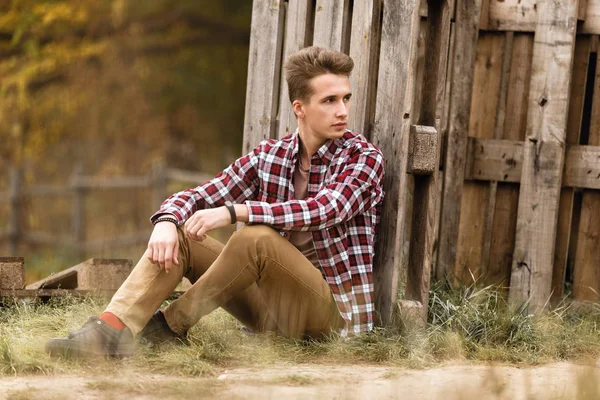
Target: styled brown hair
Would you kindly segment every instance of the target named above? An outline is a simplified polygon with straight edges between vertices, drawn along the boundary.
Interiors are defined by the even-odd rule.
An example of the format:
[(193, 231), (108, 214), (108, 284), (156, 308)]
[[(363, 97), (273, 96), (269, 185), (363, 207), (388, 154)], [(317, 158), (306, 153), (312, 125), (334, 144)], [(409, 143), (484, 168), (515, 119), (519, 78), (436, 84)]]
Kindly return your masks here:
[(303, 49), (289, 56), (286, 61), (284, 66), (290, 101), (291, 102), (297, 99), (307, 101), (313, 93), (310, 83), (311, 79), (327, 73), (350, 76), (354, 66), (353, 60), (347, 54), (332, 50), (315, 46), (311, 46)]

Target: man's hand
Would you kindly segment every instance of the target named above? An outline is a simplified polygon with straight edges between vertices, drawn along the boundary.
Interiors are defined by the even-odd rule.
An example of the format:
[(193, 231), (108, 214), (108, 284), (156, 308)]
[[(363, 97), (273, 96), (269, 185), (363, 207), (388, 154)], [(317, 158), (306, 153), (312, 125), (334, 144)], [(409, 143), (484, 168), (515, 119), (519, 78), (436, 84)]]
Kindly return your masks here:
[(177, 228), (172, 222), (164, 221), (162, 222), (158, 222), (155, 226), (148, 244), (148, 248), (146, 252), (147, 258), (152, 262), (159, 265), (164, 268), (166, 273), (169, 273), (173, 264), (179, 265), (178, 256), (179, 246)]
[(190, 240), (201, 241), (206, 238), (206, 233), (214, 229), (220, 228), (231, 224), (231, 217), (229, 212), (226, 207), (216, 207), (218, 208), (198, 210), (186, 221), (184, 231), (186, 235)]

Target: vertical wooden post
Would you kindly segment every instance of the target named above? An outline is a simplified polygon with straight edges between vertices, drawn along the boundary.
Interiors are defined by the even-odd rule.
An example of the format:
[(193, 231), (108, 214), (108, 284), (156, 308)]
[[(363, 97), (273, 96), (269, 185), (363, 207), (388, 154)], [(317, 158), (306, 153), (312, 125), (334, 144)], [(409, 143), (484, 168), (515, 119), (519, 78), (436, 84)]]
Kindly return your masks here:
[[(512, 63), (512, 57), (514, 37), (514, 32), (506, 32), (504, 42), (502, 67), (499, 84), (499, 96), (494, 126), (493, 139), (502, 139), (505, 125), (507, 100), (510, 78), (510, 71)], [(482, 245), (481, 270), (482, 275), (486, 277), (486, 281), (496, 284), (501, 282), (495, 282), (490, 278), (493, 271), (490, 265), (493, 232), (495, 217), (498, 183), (497, 181), (490, 181), (488, 191), (488, 202), (485, 215), (483, 240)]]
[(354, 3), (350, 49), (350, 55), (354, 61), (355, 66), (350, 78), (353, 92), (352, 105), (352, 110), (349, 117), (349, 128), (368, 137), (374, 114), (375, 79), (378, 51), (378, 31), (380, 22), (381, 0), (362, 0)]
[(384, 189), (386, 193), (378, 236), (374, 269), (374, 280), (376, 295), (376, 308), (379, 312), (380, 323), (390, 323), (398, 297), (404, 297), (406, 282), (407, 260), (402, 260), (403, 227), (406, 217), (404, 208), (406, 191), (406, 171), (408, 156), (408, 142), (411, 122), (417, 55), (417, 44), (419, 28), (419, 0), (386, 0), (383, 9), (382, 32), (375, 119), (372, 142), (382, 150), (386, 163)]
[(77, 165), (74, 170), (71, 180), (71, 189), (73, 202), (72, 211), (72, 234), (74, 253), (78, 260), (83, 259), (85, 252), (83, 247), (85, 238), (85, 190), (82, 185), (83, 169), (81, 165)]
[(317, 0), (315, 15), (315, 25), (313, 43), (314, 45), (328, 48), (339, 51), (344, 51), (344, 42), (346, 31), (350, 27), (349, 23), (344, 23), (345, 17), (348, 13), (349, 4), (349, 0)]
[(458, 233), (461, 209), (461, 200), (465, 165), (470, 112), (477, 45), (479, 33), (479, 27), (481, 4), (481, 0), (457, 0), (454, 42), (454, 54), (452, 64), (452, 71), (450, 75), (452, 96), (450, 106), (449, 124), (446, 151), (442, 205), (439, 239), (438, 259), (436, 273), (436, 279), (445, 279), (454, 268), (456, 261)]
[(540, 0), (537, 6), (538, 17), (534, 42), (532, 74), (528, 110), (527, 137), (525, 142), (520, 194), (519, 199), (516, 240), (512, 266), (511, 285), (509, 296), (512, 301), (529, 301), (534, 308), (543, 307), (550, 298), (559, 200), (565, 152), (565, 141), (575, 39), (577, 25), (578, 1)]
[(20, 223), (21, 205), (22, 201), (20, 191), (22, 175), (20, 169), (16, 167), (12, 167), (10, 170), (9, 195), (9, 214), (8, 218), (9, 250), (9, 255), (15, 257), (18, 251), (20, 236)]
[[(438, 181), (441, 177), (439, 171), (440, 146), (438, 146), (435, 162), (435, 169), (432, 175), (415, 176), (414, 199), (412, 218), (412, 232), (408, 273), (406, 297), (411, 300), (418, 300), (423, 306), (423, 318), (426, 319), (429, 294), (430, 278), (435, 237), (435, 218), (438, 196)], [(428, 29), (426, 43), (425, 74), (424, 78), (422, 104), (419, 125), (434, 126), (439, 135), (441, 131), (441, 121), (443, 113), (443, 102), (446, 83), (446, 76), (451, 20), (451, 8), (448, 1), (437, 1), (429, 0), (428, 5)]]
[[(285, 16), (285, 35), (283, 41), (283, 55), (282, 62), (284, 63), (288, 56), (301, 49), (309, 45), (309, 27), (311, 24), (309, 20), (312, 16), (311, 9), (311, 0), (290, 0), (287, 4)], [(278, 133), (278, 137), (281, 138), (294, 131), (297, 126), (296, 118), (291, 108), (287, 83), (284, 74), (282, 73), (280, 89), (278, 118), (279, 122)]]
[[(567, 145), (575, 145), (579, 144), (584, 104), (586, 92), (590, 54), (593, 42), (590, 36), (579, 36), (576, 41), (573, 68), (573, 80), (571, 86), (569, 112), (566, 139)], [(574, 189), (569, 187), (562, 187), (560, 197), (554, 260), (554, 267), (552, 279), (552, 297), (554, 302), (559, 302), (563, 298), (569, 248), (572, 240), (571, 236), (575, 195)], [(574, 293), (578, 290), (574, 284)], [(592, 124), (595, 124), (595, 119), (592, 119)]]
[[(582, 195), (578, 236), (576, 248), (573, 282), (573, 297), (578, 300), (600, 301), (600, 211), (600, 192), (596, 190), (584, 189)], [(595, 72), (591, 116), (588, 142), (588, 146), (600, 146), (600, 57), (596, 51), (596, 68)]]
[[(533, 33), (513, 33), (513, 40), (510, 73), (504, 108), (502, 129), (497, 123), (496, 127), (504, 133), (497, 132), (501, 139), (519, 141), (525, 141), (527, 116), (527, 105), (529, 93), (529, 84), (531, 73), (531, 65), (533, 50)], [(489, 261), (487, 275), (489, 284), (504, 284), (507, 289), (510, 280), (512, 257), (514, 250), (517, 214), (519, 191), (519, 185), (510, 183), (499, 183), (496, 188), (496, 196), (490, 241)]]
[(249, 153), (261, 140), (277, 137), (278, 127), (276, 118), (279, 99), (279, 90), (284, 11), (283, 0), (254, 0), (253, 4), (249, 56), (244, 127), (243, 153)]
[(158, 209), (162, 203), (165, 199), (166, 192), (167, 188), (167, 171), (165, 166), (162, 161), (157, 161), (152, 164), (152, 208)]

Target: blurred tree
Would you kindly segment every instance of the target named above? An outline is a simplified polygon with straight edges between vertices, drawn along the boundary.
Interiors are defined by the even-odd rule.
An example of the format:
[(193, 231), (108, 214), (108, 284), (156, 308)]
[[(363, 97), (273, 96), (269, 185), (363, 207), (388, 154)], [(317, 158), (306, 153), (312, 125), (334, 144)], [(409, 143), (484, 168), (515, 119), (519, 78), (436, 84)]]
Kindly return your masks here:
[[(153, 161), (164, 161), (168, 166), (215, 173), (240, 154), (242, 136), (248, 50), (252, 2), (247, 0), (0, 0), (0, 191), (6, 186), (8, 167), (15, 165), (26, 167), (26, 183), (67, 183), (75, 165), (81, 165), (86, 175), (112, 176), (150, 173)], [(96, 239), (148, 227), (147, 218), (152, 211), (147, 192), (136, 190), (126, 194), (120, 192), (97, 194), (87, 201), (88, 219), (86, 236)], [(56, 224), (55, 220), (69, 218), (70, 201), (33, 198), (23, 216), (24, 230), (33, 229), (60, 234), (69, 234), (69, 223)], [(0, 220), (4, 220), (6, 210), (0, 210)], [(116, 255), (107, 248), (108, 256)]]
[(88, 173), (110, 174), (146, 172), (155, 159), (166, 159), (170, 165), (214, 172), (222, 167), (241, 147), (251, 2), (244, 0), (211, 1), (207, 0), (149, 0), (142, 2), (135, 0), (94, 1), (90, 0), (11, 0), (0, 5), (0, 138), (5, 145), (0, 148), (0, 165), (25, 163), (34, 167), (43, 165), (38, 176), (44, 180), (64, 176), (74, 162), (83, 162)]

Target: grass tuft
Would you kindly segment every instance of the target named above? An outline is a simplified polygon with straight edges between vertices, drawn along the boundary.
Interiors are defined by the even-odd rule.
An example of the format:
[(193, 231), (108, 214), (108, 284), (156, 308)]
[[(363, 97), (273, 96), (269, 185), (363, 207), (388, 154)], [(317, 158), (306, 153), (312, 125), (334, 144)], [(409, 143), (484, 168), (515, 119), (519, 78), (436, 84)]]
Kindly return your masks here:
[(600, 307), (588, 306), (585, 313), (564, 304), (551, 311), (535, 314), (528, 312), (527, 305), (513, 306), (507, 303), (499, 287), (454, 287), (438, 283), (431, 290), (427, 328), (419, 328), (404, 324), (401, 328), (377, 329), (370, 333), (348, 339), (333, 335), (325, 341), (298, 341), (267, 334), (254, 336), (242, 335), (238, 322), (220, 309), (206, 317), (189, 331), (189, 346), (176, 345), (148, 348), (141, 346), (133, 358), (121, 361), (105, 360), (90, 362), (71, 360), (51, 361), (44, 351), (44, 344), (49, 338), (66, 336), (69, 331), (79, 328), (89, 316), (99, 314), (105, 308), (105, 301), (91, 298), (56, 298), (45, 304), (23, 301), (4, 303), (0, 315), (0, 376), (67, 373), (76, 375), (94, 370), (116, 375), (128, 370), (145, 373), (186, 377), (214, 377), (225, 368), (264, 365), (276, 363), (386, 364), (399, 366), (424, 367), (451, 360), (465, 360), (527, 364), (565, 360), (573, 361), (597, 358), (600, 353)]

